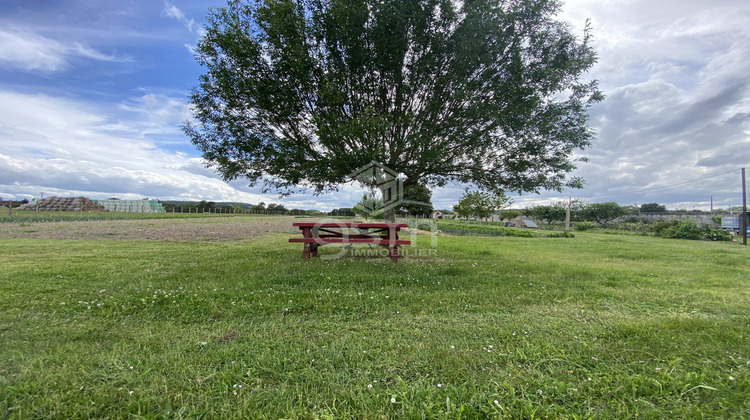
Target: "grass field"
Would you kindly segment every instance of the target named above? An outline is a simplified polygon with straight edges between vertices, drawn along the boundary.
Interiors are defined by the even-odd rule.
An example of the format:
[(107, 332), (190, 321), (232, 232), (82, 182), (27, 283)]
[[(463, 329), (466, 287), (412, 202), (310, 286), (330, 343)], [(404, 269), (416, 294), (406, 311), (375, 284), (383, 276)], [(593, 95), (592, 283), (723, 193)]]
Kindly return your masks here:
[[(750, 417), (750, 269), (748, 248), (732, 244), (581, 232), (575, 238), (439, 237), (435, 255), (410, 255), (395, 265), (383, 257), (301, 261), (301, 245), (286, 243), (289, 235), (277, 234), (241, 243), (169, 242), (90, 240), (0, 239), (0, 418), (56, 417), (241, 418), (515, 418), (524, 417), (617, 418)], [(419, 236), (419, 248), (430, 248), (430, 237)]]

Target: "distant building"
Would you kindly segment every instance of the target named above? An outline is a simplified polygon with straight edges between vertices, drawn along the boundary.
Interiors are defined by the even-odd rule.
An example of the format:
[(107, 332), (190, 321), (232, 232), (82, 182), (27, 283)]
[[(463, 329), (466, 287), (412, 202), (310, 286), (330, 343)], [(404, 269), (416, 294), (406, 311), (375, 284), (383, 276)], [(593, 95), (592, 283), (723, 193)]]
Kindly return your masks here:
[(164, 213), (166, 212), (162, 204), (155, 200), (141, 199), (143, 200), (130, 200), (109, 199), (105, 200), (92, 200), (96, 203), (104, 207), (107, 211), (114, 212), (139, 213)]
[(105, 210), (104, 208), (93, 201), (85, 197), (62, 197), (53, 196), (42, 199), (36, 199), (30, 203), (20, 206), (18, 210), (61, 211), (101, 211)]
[(515, 219), (512, 223), (517, 227), (528, 228), (537, 229), (539, 228), (534, 221), (526, 219)]

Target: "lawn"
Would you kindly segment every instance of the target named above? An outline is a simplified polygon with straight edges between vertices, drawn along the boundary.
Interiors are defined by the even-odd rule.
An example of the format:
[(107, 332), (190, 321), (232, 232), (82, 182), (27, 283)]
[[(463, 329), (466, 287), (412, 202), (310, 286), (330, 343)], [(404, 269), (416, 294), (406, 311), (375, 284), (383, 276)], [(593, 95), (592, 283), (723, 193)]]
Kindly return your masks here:
[[(435, 252), (409, 255), (396, 265), (383, 257), (301, 260), (301, 245), (287, 243), (288, 234), (274, 234), (239, 243), (87, 240), (0, 239), (0, 418), (56, 417), (120, 417), (415, 418), (559, 417), (585, 418), (750, 417), (750, 269), (748, 248), (732, 244), (581, 232), (574, 238), (482, 237), (440, 236)], [(418, 247), (431, 248), (430, 237), (419, 236)]]

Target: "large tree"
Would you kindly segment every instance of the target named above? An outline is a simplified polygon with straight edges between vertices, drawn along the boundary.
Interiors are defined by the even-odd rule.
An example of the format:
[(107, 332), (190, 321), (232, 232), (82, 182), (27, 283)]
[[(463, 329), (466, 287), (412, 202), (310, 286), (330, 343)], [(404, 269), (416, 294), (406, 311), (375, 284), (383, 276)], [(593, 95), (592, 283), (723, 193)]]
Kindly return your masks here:
[(571, 153), (589, 145), (595, 133), (588, 127), (587, 109), (602, 98), (595, 81), (583, 81), (579, 78), (596, 62), (588, 28), (577, 38), (566, 23), (554, 19), (562, 4), (557, 0), (359, 0), (273, 0), (244, 2), (233, 0), (225, 7), (210, 10), (205, 34), (196, 49), (196, 58), (205, 70), (191, 96), (196, 122), (185, 124), (185, 131), (207, 160), (227, 180), (246, 177), (252, 186), (262, 180), (266, 190), (287, 194), (309, 187), (318, 193), (337, 189), (354, 171), (375, 160), (405, 177), (405, 183), (438, 186), (450, 181), (469, 182), (484, 190), (526, 192), (582, 185), (580, 179), (567, 176), (575, 167)]

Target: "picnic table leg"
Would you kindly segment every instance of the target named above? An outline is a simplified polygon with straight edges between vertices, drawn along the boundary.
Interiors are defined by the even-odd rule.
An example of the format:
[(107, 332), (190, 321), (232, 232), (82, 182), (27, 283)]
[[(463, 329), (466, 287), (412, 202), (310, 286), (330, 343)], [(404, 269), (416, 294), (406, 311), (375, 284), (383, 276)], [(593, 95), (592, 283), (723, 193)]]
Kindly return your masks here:
[(311, 244), (311, 253), (312, 257), (317, 257), (318, 255), (318, 250), (319, 244)]
[(391, 245), (393, 246), (389, 246), (389, 253), (391, 260), (395, 263), (397, 263), (400, 257), (398, 249), (398, 245)]
[(399, 228), (395, 228), (391, 227), (388, 233), (389, 239), (392, 241), (393, 245), (389, 246), (389, 254), (393, 262), (396, 263), (398, 262), (400, 256), (397, 243), (396, 242), (399, 236)]
[[(309, 243), (304, 243), (302, 255), (303, 260), (308, 260), (310, 259), (311, 251), (311, 244)], [(308, 238), (312, 237), (311, 228), (309, 227), (302, 227), (301, 229), (304, 238)], [(313, 250), (313, 255), (317, 255), (317, 250)]]
[(302, 254), (302, 258), (305, 260), (309, 260), (310, 258), (310, 248), (311, 248), (309, 243), (304, 243), (303, 251)]

